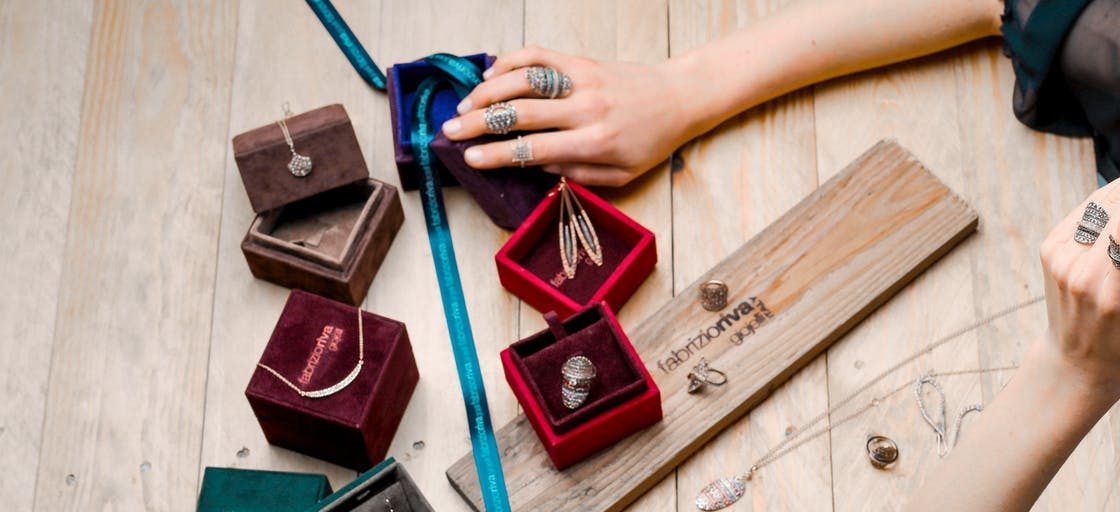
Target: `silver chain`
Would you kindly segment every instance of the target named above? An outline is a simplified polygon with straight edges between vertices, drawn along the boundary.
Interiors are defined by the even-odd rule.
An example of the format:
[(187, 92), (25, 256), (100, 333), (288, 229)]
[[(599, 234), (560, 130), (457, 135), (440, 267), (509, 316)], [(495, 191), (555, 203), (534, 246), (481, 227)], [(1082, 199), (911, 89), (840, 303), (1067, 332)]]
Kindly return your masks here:
[(289, 104), (286, 101), (283, 105), (283, 118), (277, 122), (277, 123), (281, 129), (283, 136), (293, 155), (296, 154), (294, 147), (294, 142), (290, 134), (286, 121), (292, 114)]
[[(858, 396), (911, 362), (941, 346), (965, 334), (990, 324), (996, 320), (1043, 301), (1044, 296), (1038, 296), (992, 314), (974, 323), (952, 332), (929, 344), (885, 370), (827, 410), (795, 430), (784, 439), (755, 461), (743, 478), (749, 480), (761, 468), (777, 460), (799, 447), (827, 433), (879, 405), (885, 400), (905, 389), (914, 385), (912, 380), (882, 395), (875, 397), (855, 411), (832, 422), (832, 415), (850, 403)], [(1009, 366), (926, 373), (930, 377), (942, 377), (988, 373), (1016, 369), (1017, 365)], [(805, 437), (801, 437), (807, 432), (825, 419), (829, 419), (829, 424)], [(961, 421), (966, 413), (971, 411), (966, 410), (957, 420), (958, 436)]]

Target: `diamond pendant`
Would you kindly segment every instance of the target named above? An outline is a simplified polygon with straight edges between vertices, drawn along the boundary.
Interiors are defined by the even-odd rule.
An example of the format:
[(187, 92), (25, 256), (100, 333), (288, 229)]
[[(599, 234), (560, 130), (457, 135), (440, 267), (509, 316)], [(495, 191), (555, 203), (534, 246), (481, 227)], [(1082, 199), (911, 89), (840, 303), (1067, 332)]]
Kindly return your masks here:
[(722, 509), (736, 503), (746, 492), (746, 481), (742, 476), (737, 477), (717, 479), (702, 489), (695, 501), (697, 508), (704, 511), (714, 511)]
[(287, 167), (292, 174), (297, 177), (303, 177), (308, 175), (312, 170), (312, 161), (310, 157), (299, 154), (293, 151), (292, 154), (293, 155), (287, 166)]

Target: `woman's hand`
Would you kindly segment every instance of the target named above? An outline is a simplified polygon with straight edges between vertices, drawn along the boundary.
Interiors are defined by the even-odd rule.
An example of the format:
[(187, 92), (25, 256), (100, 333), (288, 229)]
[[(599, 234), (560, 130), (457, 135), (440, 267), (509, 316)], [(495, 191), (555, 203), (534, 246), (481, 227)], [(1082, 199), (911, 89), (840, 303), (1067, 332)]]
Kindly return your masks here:
[[(484, 108), (499, 101), (507, 101), (516, 109), (518, 118), (515, 130), (539, 132), (523, 136), (532, 146), (534, 164), (543, 165), (545, 170), (584, 184), (614, 186), (626, 184), (669, 157), (673, 150), (695, 135), (689, 132), (689, 125), (677, 99), (681, 85), (665, 67), (600, 61), (566, 55), (536, 47), (528, 47), (498, 58), (485, 75), (486, 80), (472, 91), (459, 106), (460, 116), (446, 122), (442, 131), (452, 140), (470, 139), (487, 133), (483, 118)], [(545, 99), (534, 93), (528, 83), (525, 68), (530, 66), (552, 67), (569, 76), (573, 85), (570, 93), (563, 98)], [(465, 154), (467, 163), (478, 170), (511, 166), (511, 141), (502, 141), (471, 147)]]
[[(1049, 333), (1041, 349), (1044, 357), (1051, 357), (1074, 378), (1112, 402), (1120, 398), (1120, 271), (1109, 258), (1110, 236), (1120, 240), (1120, 180), (1097, 190), (1078, 208), (1071, 212), (1048, 236), (1041, 247), (1041, 257), (1044, 271), (1049, 323)], [(1090, 201), (1096, 203), (1109, 214), (1110, 220), (1093, 245), (1079, 244), (1072, 238)]]

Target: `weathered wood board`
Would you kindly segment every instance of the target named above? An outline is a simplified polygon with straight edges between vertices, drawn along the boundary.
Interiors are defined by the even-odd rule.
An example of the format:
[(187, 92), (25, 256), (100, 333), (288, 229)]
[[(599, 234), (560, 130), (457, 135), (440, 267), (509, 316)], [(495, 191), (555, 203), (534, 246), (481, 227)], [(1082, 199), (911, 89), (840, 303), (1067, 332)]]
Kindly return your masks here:
[[(660, 423), (561, 473), (554, 470), (523, 415), (497, 432), (506, 480), (514, 510), (617, 510), (630, 503), (718, 433), (763, 400), (776, 388), (976, 228), (977, 214), (895, 142), (880, 142), (683, 292), (629, 334), (661, 389), (665, 416)], [(685, 376), (701, 356), (730, 375), (728, 384), (702, 395), (688, 395)], [(477, 509), (481, 509), (481, 497), (472, 458), (468, 453), (446, 472), (454, 488)], [(718, 313), (705, 312), (695, 300), (697, 284), (711, 279), (723, 280), (732, 289), (728, 308)], [(754, 305), (750, 314), (734, 315), (749, 308), (740, 304)], [(747, 468), (727, 468), (730, 473)]]

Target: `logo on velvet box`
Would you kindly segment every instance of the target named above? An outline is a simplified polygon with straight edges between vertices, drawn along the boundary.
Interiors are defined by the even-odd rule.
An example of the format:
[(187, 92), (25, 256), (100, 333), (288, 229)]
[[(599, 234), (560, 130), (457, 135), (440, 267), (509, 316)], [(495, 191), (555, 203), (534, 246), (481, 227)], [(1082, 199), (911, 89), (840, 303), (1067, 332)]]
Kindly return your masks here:
[(327, 325), (322, 328), (321, 334), (316, 339), (315, 344), (307, 360), (304, 368), (298, 380), (302, 384), (309, 384), (324, 355), (333, 352), (338, 352), (341, 341), (344, 333), (344, 329), (331, 325)]
[[(582, 247), (579, 247), (577, 255), (577, 266), (581, 264), (590, 266), (595, 264)], [(549, 281), (552, 286), (558, 288), (566, 281), (569, 279), (566, 273), (562, 271), (558, 271)]]
[(689, 337), (684, 345), (677, 349), (670, 349), (668, 357), (658, 360), (657, 367), (663, 372), (667, 374), (682, 366), (693, 357), (698, 355), (704, 348), (714, 341), (728, 334), (728, 340), (734, 345), (739, 346), (749, 337), (755, 334), (760, 327), (775, 315), (767, 308), (763, 301), (755, 297), (751, 297), (736, 306), (730, 311), (721, 315), (717, 322), (705, 328), (700, 329), (695, 336)]

